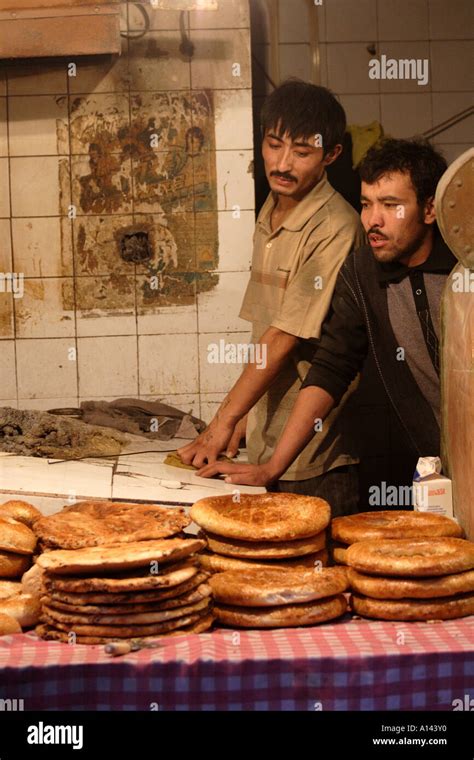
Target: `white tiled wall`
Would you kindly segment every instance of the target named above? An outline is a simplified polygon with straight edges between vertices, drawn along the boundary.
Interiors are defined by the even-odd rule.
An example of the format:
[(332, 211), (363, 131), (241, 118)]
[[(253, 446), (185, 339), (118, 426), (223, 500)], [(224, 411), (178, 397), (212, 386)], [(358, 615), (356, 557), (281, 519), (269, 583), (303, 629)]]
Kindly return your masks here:
[[(331, 88), (344, 106), (349, 123), (363, 125), (375, 120), (381, 121), (386, 133), (398, 137), (410, 137), (424, 132), (472, 104), (472, 42), (474, 27), (474, 6), (471, 0), (347, 0), (322, 0), (321, 5), (302, 0), (251, 0), (253, 53), (270, 74), (272, 67), (270, 41), (275, 34), (279, 37), (279, 82), (291, 75), (310, 80), (315, 69), (311, 67), (312, 55), (320, 54), (320, 80), (311, 80)], [(368, 61), (383, 54), (397, 59), (420, 58), (429, 60), (429, 83), (424, 87), (410, 80), (371, 80), (368, 76)], [(472, 139), (473, 117), (433, 139), (450, 161), (466, 149)], [(254, 65), (255, 88), (254, 101), (256, 109), (261, 106), (263, 95), (272, 89), (261, 73), (260, 69)], [(312, 52), (310, 13), (316, 13), (319, 45)], [(367, 49), (375, 45), (375, 56)]]
[[(248, 277), (254, 222), (253, 146), (249, 0), (224, 0), (217, 12), (193, 12), (184, 14), (185, 26), (196, 49), (190, 63), (181, 52), (180, 12), (147, 8), (151, 30), (139, 38), (145, 20), (136, 3), (121, 3), (121, 29), (131, 37), (122, 39), (122, 56), (83, 59), (74, 77), (67, 76), (64, 60), (48, 60), (33, 63), (0, 64), (0, 271), (24, 273), (24, 294), (21, 299), (0, 291), (0, 404), (41, 409), (76, 405), (83, 400), (131, 396), (166, 400), (207, 419), (240, 368), (208, 364), (207, 345), (214, 340), (248, 340), (248, 324), (237, 317)], [(218, 284), (207, 292), (198, 293), (194, 304), (165, 306), (150, 312), (139, 298), (145, 274), (133, 275), (108, 244), (113, 230), (135, 222), (137, 212), (159, 212), (124, 194), (106, 214), (86, 213), (80, 207), (81, 180), (89, 171), (89, 141), (77, 124), (90, 118), (114, 120), (117, 129), (128, 124), (138, 94), (147, 108), (153, 108), (156, 92), (194, 90), (213, 89), (217, 180)], [(100, 305), (111, 279), (121, 288), (120, 308), (105, 314)], [(88, 234), (89, 248), (100, 260), (93, 277), (78, 254), (80, 235)], [(133, 182), (131, 161), (122, 165), (123, 182)], [(68, 219), (69, 204), (75, 204), (78, 219)], [(122, 146), (112, 144), (109, 153), (120, 152)]]

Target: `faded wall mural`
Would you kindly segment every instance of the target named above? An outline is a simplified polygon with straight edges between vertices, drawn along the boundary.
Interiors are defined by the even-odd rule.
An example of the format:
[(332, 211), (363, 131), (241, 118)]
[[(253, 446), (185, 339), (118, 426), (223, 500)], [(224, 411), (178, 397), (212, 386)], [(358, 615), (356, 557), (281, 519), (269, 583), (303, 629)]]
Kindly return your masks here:
[(217, 268), (218, 243), (214, 119), (212, 92), (203, 90), (190, 92), (136, 93), (126, 97), (119, 94), (78, 96), (71, 103), (72, 199), (77, 217), (74, 223), (76, 275), (97, 276), (93, 289), (90, 280), (83, 291), (78, 281), (77, 306), (84, 311), (100, 308), (118, 313), (136, 308), (133, 281), (128, 275), (135, 274), (137, 278), (137, 308), (147, 310), (168, 305), (193, 304), (197, 293), (212, 289), (217, 283), (217, 275), (210, 273)]

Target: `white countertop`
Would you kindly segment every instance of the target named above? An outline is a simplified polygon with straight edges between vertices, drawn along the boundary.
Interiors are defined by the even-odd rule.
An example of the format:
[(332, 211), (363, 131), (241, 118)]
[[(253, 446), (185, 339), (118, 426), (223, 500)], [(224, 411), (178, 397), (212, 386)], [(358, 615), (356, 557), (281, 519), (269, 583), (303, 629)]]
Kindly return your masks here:
[[(198, 499), (212, 495), (231, 494), (237, 490), (241, 493), (263, 493), (266, 489), (227, 484), (221, 479), (202, 479), (192, 471), (163, 464), (167, 451), (154, 451), (150, 453), (126, 454), (118, 457), (92, 458), (76, 461), (61, 461), (36, 457), (21, 456), (0, 452), (0, 501), (16, 497), (27, 499), (47, 513), (55, 511), (68, 502), (91, 498), (152, 502), (173, 505), (191, 505)], [(172, 445), (182, 446), (190, 441), (174, 441)], [(246, 462), (245, 450), (237, 458)]]

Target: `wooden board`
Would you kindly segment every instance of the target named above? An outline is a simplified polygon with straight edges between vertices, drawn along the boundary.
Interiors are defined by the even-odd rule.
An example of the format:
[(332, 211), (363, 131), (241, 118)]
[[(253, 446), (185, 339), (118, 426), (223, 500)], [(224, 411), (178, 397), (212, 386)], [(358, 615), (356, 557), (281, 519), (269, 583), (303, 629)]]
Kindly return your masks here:
[[(474, 294), (469, 292), (453, 292), (448, 278), (448, 285), (444, 293), (442, 304), (442, 365), (441, 370), (442, 408), (442, 458), (444, 470), (453, 482), (453, 503), (454, 513), (464, 530), (468, 539), (474, 542), (474, 500), (472, 494), (474, 477)], [(453, 273), (464, 273), (465, 268), (459, 263)]]
[(118, 5), (121, 0), (0, 0), (0, 10), (8, 10), (14, 12), (25, 9), (40, 8), (44, 9), (61, 7), (65, 8), (69, 8), (81, 6), (91, 6)]
[(17, 58), (71, 56), (102, 54), (117, 54), (121, 52), (120, 21), (118, 6), (109, 4), (102, 5), (101, 13), (94, 13), (94, 6), (82, 6), (75, 11), (67, 7), (62, 14), (60, 7), (49, 11), (42, 9), (17, 11), (17, 18), (10, 18), (8, 11), (0, 10), (0, 58)]

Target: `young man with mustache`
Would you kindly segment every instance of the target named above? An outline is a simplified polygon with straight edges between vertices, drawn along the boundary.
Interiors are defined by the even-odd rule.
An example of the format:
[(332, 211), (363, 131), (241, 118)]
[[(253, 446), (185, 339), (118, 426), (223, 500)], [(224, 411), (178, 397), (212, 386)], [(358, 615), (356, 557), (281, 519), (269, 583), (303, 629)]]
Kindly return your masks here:
[[(205, 432), (178, 452), (183, 461), (201, 467), (207, 462), (211, 465), (223, 451), (233, 456), (245, 431), (249, 459), (254, 465), (269, 460), (282, 433), (310, 363), (314, 347), (307, 340), (318, 338), (329, 307), (338, 272), (346, 256), (366, 239), (357, 213), (328, 183), (325, 170), (341, 153), (346, 123), (343, 108), (327, 89), (297, 80), (289, 80), (274, 91), (265, 102), (261, 118), (263, 139), (262, 154), (271, 191), (257, 218), (251, 274), (240, 316), (252, 323), (252, 342), (265, 349), (266, 365), (248, 362)], [(331, 498), (334, 513), (356, 511), (358, 502), (357, 459), (345, 447), (338, 420), (339, 409), (334, 409), (323, 428), (279, 475), (281, 490)]]
[(362, 366), (369, 350), (373, 353), (380, 380), (403, 429), (407, 450), (411, 452), (414, 466), (419, 456), (439, 454), (440, 444), (439, 328), (441, 296), (448, 276), (457, 261), (439, 234), (435, 219), (434, 198), (437, 184), (446, 168), (446, 162), (434, 148), (423, 142), (389, 139), (369, 151), (360, 168), (361, 180), (362, 219), (370, 244), (352, 253), (343, 264), (338, 276), (329, 316), (323, 327), (322, 336), (286, 427), (271, 458), (255, 466), (217, 463), (204, 468), (198, 473), (206, 477), (225, 472), (227, 482), (255, 485), (266, 485), (279, 478), (313, 435), (314, 420), (325, 418), (339, 401)]

